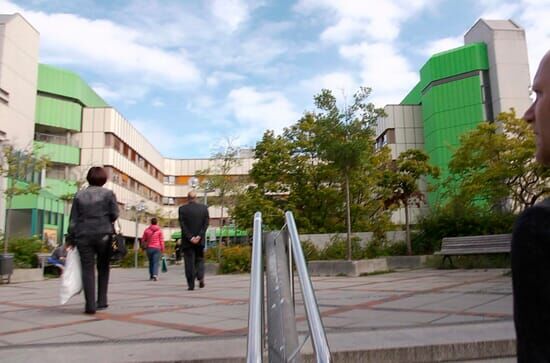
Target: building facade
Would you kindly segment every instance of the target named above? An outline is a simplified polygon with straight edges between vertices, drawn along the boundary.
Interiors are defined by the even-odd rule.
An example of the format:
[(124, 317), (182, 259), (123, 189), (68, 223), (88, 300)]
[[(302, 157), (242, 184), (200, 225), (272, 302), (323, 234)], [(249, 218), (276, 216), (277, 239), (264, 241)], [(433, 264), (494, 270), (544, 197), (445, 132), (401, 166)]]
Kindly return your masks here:
[[(487, 121), (493, 122), (498, 114), (514, 108), (520, 117), (531, 103), (529, 95), (530, 78), (524, 30), (511, 20), (488, 20), (480, 19), (464, 36), (464, 46), (438, 53), (430, 57), (420, 71), (420, 81), (398, 105), (389, 105), (385, 107), (387, 116), (379, 120), (376, 134), (378, 147), (388, 145), (392, 152), (392, 156), (395, 160), (400, 153), (410, 148), (424, 149), (430, 157), (430, 162), (440, 168), (442, 180), (448, 176), (448, 164), (452, 158), (453, 152), (459, 145), (460, 136), (476, 127), (479, 123)], [(427, 193), (429, 203), (433, 205), (441, 200), (442, 189)], [(404, 221), (403, 211), (398, 211), (394, 216), (394, 221), (399, 223)], [(413, 211), (413, 220), (421, 211), (417, 209)], [(426, 190), (425, 182), (421, 181), (421, 189)]]
[[(51, 164), (43, 174), (42, 189), (39, 195), (16, 196), (13, 200), (8, 219), (10, 236), (24, 236), (37, 235), (59, 243), (67, 229), (71, 196), (84, 184), (87, 171), (92, 166), (102, 166), (106, 168), (109, 177), (105, 187), (113, 190), (117, 196), (121, 213), (120, 220), (123, 234), (128, 237), (140, 236), (148, 224), (143, 214), (162, 216), (165, 220), (165, 234), (169, 235), (180, 228), (177, 223), (177, 208), (186, 201), (187, 194), (192, 188), (190, 181), (199, 170), (215, 169), (219, 161), (212, 159), (171, 159), (163, 157), (157, 149), (115, 109), (104, 100), (76, 74), (70, 71), (38, 63), (39, 34), (21, 15), (0, 16), (0, 129), (7, 140), (18, 148), (33, 147), (36, 151), (49, 157)], [(243, 153), (238, 162), (228, 173), (228, 177), (246, 176), (252, 164), (250, 154)], [(214, 206), (210, 207), (211, 225), (215, 226), (220, 223), (221, 209)], [(203, 197), (205, 193), (199, 186), (198, 194)], [(215, 191), (208, 191), (213, 196), (217, 195)]]

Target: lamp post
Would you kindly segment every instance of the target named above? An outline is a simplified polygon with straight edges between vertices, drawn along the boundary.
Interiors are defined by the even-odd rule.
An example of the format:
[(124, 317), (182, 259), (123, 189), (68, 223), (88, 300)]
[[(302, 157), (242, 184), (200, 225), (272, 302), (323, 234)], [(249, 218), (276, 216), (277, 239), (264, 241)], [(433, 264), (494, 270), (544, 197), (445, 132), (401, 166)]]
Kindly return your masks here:
[(139, 238), (138, 232), (139, 220), (140, 213), (146, 210), (146, 208), (144, 200), (142, 200), (133, 206), (129, 206), (127, 205), (125, 209), (128, 210), (134, 209), (135, 213), (135, 229), (134, 252), (134, 268), (138, 268), (138, 260), (139, 242), (138, 238)]

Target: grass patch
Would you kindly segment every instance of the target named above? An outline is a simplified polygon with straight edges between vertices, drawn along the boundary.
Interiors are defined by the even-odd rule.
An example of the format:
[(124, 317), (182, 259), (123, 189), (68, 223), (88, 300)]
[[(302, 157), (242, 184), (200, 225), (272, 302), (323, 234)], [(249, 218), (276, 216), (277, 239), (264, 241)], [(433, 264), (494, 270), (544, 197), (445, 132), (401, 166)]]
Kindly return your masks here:
[(442, 265), (443, 256), (429, 256), (426, 262), (426, 266), (438, 269), (453, 269), (453, 268), (466, 269), (501, 268), (511, 268), (511, 263), (510, 254), (495, 254), (491, 255), (480, 255), (458, 256), (451, 256), (453, 264), (452, 268), (449, 261), (445, 261), (445, 265)]

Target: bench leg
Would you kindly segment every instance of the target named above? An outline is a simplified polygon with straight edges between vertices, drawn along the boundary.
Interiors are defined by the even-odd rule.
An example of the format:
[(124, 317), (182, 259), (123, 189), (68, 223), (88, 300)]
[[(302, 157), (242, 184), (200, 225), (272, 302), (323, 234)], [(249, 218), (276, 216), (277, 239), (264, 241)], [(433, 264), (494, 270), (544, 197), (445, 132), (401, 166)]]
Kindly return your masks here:
[(454, 267), (453, 264), (452, 260), (450, 255), (444, 255), (441, 265), (441, 267), (443, 267), (445, 263), (445, 260), (448, 259), (450, 264), (450, 267)]

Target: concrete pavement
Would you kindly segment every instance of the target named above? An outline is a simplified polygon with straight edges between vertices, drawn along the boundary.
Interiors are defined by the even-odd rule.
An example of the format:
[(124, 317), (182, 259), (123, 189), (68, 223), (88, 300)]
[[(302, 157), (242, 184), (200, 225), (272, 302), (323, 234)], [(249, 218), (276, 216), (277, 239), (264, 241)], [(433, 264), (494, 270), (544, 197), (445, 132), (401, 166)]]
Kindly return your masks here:
[[(82, 313), (84, 304), (82, 295), (76, 296), (65, 306), (58, 306), (58, 279), (0, 286), (0, 362), (111, 362), (242, 361), (246, 351), (249, 275), (229, 275), (207, 276), (206, 288), (187, 292), (182, 266), (171, 266), (169, 272), (161, 275), (159, 282), (149, 282), (146, 269), (113, 269), (109, 294), (109, 308), (91, 317)], [(484, 358), (507, 363), (515, 353), (512, 315), (511, 278), (502, 270), (435, 270), (425, 269), (361, 277), (314, 277), (313, 282), (331, 349), (337, 361), (443, 361), (459, 356), (462, 360)], [(307, 324), (298, 288), (296, 296), (296, 311), (299, 330), (304, 340)], [(309, 342), (303, 348), (304, 354), (312, 354)]]

